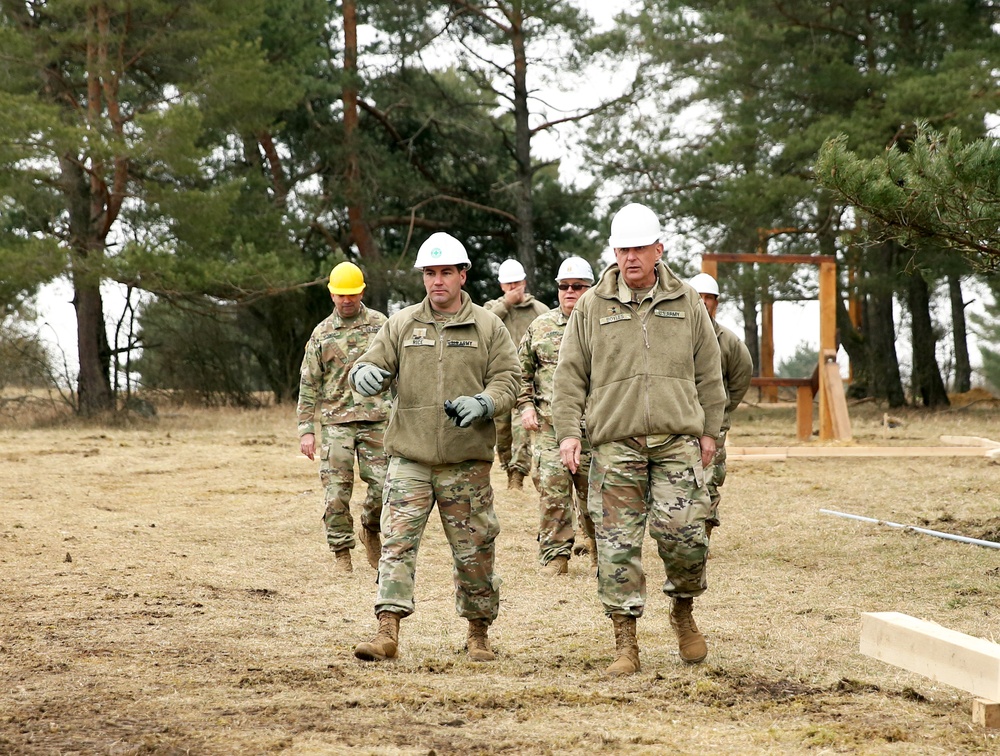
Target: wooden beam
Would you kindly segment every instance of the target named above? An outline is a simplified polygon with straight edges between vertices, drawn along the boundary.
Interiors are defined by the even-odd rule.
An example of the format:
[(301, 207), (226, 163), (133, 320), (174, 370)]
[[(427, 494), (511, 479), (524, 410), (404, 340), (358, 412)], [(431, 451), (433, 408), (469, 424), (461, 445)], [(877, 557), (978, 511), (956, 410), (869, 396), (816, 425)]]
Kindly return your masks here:
[(849, 440), (853, 437), (839, 365), (836, 361), (836, 354), (833, 350), (829, 350), (824, 353), (823, 374), (825, 378), (822, 382), (827, 407), (830, 414), (832, 434), (832, 438), (839, 440)]
[(718, 281), (718, 263), (714, 260), (706, 259), (706, 255), (702, 255), (702, 272), (710, 275)]
[(988, 457), (991, 452), (985, 449), (968, 447), (876, 446), (793, 446), (749, 447), (731, 446), (727, 443), (727, 460), (780, 460), (797, 458), (874, 457)]
[[(830, 403), (831, 394), (826, 384), (833, 374), (824, 370), (825, 356), (827, 352), (832, 351), (835, 357), (837, 348), (836, 335), (836, 266), (833, 258), (827, 258), (820, 266), (819, 279), (820, 329), (819, 360), (820, 364), (819, 377), (819, 428), (821, 440), (831, 440), (838, 437), (834, 428), (833, 409)], [(843, 394), (843, 388), (838, 371), (837, 379), (840, 384), (840, 390)]]
[(948, 629), (936, 624), (895, 612), (863, 613), (860, 646), (861, 653), (992, 701), (1000, 700), (1000, 645)]
[(810, 440), (812, 436), (813, 420), (813, 400), (812, 391), (808, 379), (805, 385), (799, 385), (796, 390), (796, 416), (797, 438), (801, 441), (805, 441)]

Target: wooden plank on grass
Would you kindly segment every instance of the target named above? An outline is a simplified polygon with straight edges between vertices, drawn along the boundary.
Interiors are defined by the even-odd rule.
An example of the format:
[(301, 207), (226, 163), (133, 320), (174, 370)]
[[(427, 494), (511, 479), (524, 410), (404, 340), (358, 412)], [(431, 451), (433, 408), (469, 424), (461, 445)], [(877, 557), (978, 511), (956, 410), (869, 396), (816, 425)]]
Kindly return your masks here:
[[(821, 366), (825, 379), (822, 385), (830, 412), (830, 417), (832, 424), (833, 438), (840, 440), (850, 440), (852, 436), (852, 430), (839, 366), (835, 358), (836, 352), (831, 352), (826, 355), (827, 359)], [(834, 359), (828, 358), (831, 353)]]
[(991, 701), (1000, 700), (1000, 645), (897, 612), (863, 613), (860, 648), (863, 654), (955, 687)]
[(986, 448), (1000, 448), (1000, 443), (987, 438), (972, 436), (964, 436), (942, 435), (940, 439), (942, 443), (960, 446), (964, 446)]

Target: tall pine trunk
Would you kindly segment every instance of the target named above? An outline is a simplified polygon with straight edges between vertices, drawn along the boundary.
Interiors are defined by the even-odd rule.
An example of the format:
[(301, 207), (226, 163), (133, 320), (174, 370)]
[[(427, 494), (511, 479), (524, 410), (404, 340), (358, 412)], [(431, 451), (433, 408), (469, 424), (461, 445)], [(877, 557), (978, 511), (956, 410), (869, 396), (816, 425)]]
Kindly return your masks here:
[(887, 401), (890, 407), (900, 407), (906, 403), (895, 345), (895, 335), (893, 306), (894, 300), (894, 278), (896, 270), (897, 251), (895, 243), (890, 241), (872, 249), (867, 258), (869, 265), (869, 285), (865, 305), (864, 320), (865, 324), (866, 360), (871, 381), (869, 395)]
[(957, 393), (965, 393), (971, 389), (971, 367), (967, 339), (967, 328), (965, 312), (966, 306), (959, 275), (948, 275), (949, 293), (952, 319), (955, 362), (955, 377), (954, 388)]
[(513, 98), (515, 125), (515, 158), (517, 185), (516, 189), (517, 241), (517, 254), (526, 271), (528, 291), (534, 291), (536, 279), (536, 261), (532, 189), (533, 171), (530, 146), (531, 134), (529, 119), (527, 76), (527, 55), (522, 17), (515, 14), (511, 26), (511, 38), (514, 54)]
[(950, 404), (936, 358), (936, 338), (930, 313), (929, 287), (918, 269), (909, 276), (907, 295), (907, 299), (911, 317), (911, 333), (913, 357), (912, 374), (914, 401), (919, 399), (925, 407), (946, 406)]

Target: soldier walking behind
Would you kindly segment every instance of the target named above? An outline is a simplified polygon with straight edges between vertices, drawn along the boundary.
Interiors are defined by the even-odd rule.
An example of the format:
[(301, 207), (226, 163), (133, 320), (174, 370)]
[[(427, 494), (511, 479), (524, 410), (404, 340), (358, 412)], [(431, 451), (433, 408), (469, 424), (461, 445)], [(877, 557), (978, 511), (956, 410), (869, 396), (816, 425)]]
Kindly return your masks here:
[[(529, 324), (539, 315), (548, 311), (548, 307), (526, 292), (526, 273), (521, 263), (513, 259), (507, 259), (498, 268), (498, 280), (504, 293), (502, 297), (488, 301), (483, 305), (485, 309), (497, 315), (503, 322), (510, 334), (514, 345), (518, 346)], [(523, 479), (529, 474), (532, 455), (530, 433), (524, 429), (518, 417), (498, 416), (495, 420), (497, 439), (497, 451), (502, 467), (507, 473), (509, 489), (523, 489)]]
[(359, 534), (371, 567), (377, 568), (381, 547), (379, 533), (382, 504), (382, 488), (386, 470), (383, 441), (389, 404), (385, 398), (366, 398), (352, 393), (348, 383), (349, 371), (386, 320), (386, 316), (362, 304), (365, 283), (362, 271), (354, 263), (344, 262), (337, 265), (331, 273), (328, 285), (335, 311), (315, 328), (307, 344), (301, 368), (297, 416), (301, 452), (312, 461), (316, 455), (315, 413), (318, 405), (321, 413), (320, 478), (325, 490), (325, 511), (323, 516), (328, 546), (335, 553), (337, 568), (344, 573), (353, 571), (350, 552), (356, 545), (350, 506), (354, 482), (354, 461), (356, 456), (360, 475), (368, 487), (362, 508)]
[(426, 299), (393, 315), (352, 370), (350, 380), (355, 389), (368, 397), (384, 391), (395, 378), (397, 395), (385, 437), (388, 462), (382, 524), (383, 544), (375, 609), (379, 625), (375, 637), (354, 647), (355, 657), (366, 660), (381, 660), (397, 656), (400, 619), (414, 612), (414, 579), (420, 540), (435, 502), (452, 552), (457, 612), (469, 621), (467, 647), (470, 658), (481, 662), (495, 659), (488, 638), (488, 626), (496, 619), (499, 607), (499, 580), (494, 573), (495, 539), (499, 532), (490, 477), (496, 435), (492, 418), (498, 415), (509, 416), (519, 389), (520, 372), (513, 343), (499, 318), (474, 304), (462, 289), (470, 263), (465, 247), (456, 238), (441, 232), (433, 234), (419, 248), (415, 267), (422, 270)]
[(614, 626), (617, 659), (605, 670), (608, 675), (633, 674), (641, 669), (635, 622), (643, 613), (646, 597), (640, 550), (647, 521), (665, 570), (664, 593), (672, 599), (670, 622), (677, 637), (681, 659), (692, 664), (705, 659), (708, 645), (693, 620), (692, 601), (707, 589), (705, 570), (708, 547), (705, 525), (711, 504), (704, 482), (704, 468), (712, 459), (725, 405), (719, 346), (710, 319), (695, 290), (677, 278), (662, 261), (659, 220), (650, 208), (632, 203), (619, 210), (612, 220), (610, 243), (617, 259), (578, 303), (567, 326), (555, 375), (553, 419), (564, 464), (573, 472), (579, 469), (582, 450), (580, 424), (586, 407), (587, 434), (592, 445), (589, 507), (595, 523), (598, 548), (598, 594)]
[(539, 315), (528, 327), (518, 349), (523, 385), (518, 401), (522, 426), (527, 430), (536, 432), (534, 443), (534, 466), (535, 484), (540, 496), (539, 555), (543, 575), (550, 577), (567, 573), (575, 538), (573, 522), (575, 489), (578, 508), (578, 524), (584, 535), (593, 570), (596, 575), (597, 556), (593, 521), (587, 507), (588, 475), (590, 463), (590, 448), (581, 428), (581, 459), (578, 471), (571, 474), (562, 463), (552, 423), (552, 393), (555, 370), (568, 319), (581, 296), (594, 284), (594, 274), (588, 262), (580, 257), (570, 257), (563, 261), (557, 274), (559, 308)]
[(748, 349), (735, 333), (716, 322), (720, 292), (717, 280), (709, 274), (701, 273), (691, 279), (690, 284), (699, 294), (710, 316), (720, 347), (722, 372), (727, 401), (719, 436), (717, 440), (717, 452), (705, 472), (706, 484), (711, 500), (711, 510), (706, 522), (706, 531), (709, 539), (714, 528), (720, 525), (718, 512), (721, 495), (720, 489), (726, 480), (726, 440), (728, 431), (731, 427), (731, 414), (739, 405), (750, 386), (753, 369), (752, 358)]

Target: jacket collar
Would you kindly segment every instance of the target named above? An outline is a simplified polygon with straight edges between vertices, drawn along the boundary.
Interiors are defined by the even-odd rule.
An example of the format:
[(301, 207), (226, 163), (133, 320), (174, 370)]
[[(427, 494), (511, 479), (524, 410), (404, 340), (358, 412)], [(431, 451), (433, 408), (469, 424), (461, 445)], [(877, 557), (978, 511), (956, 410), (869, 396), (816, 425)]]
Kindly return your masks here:
[[(657, 284), (653, 302), (678, 298), (683, 294), (684, 283), (660, 260), (656, 266)], [(606, 299), (621, 300), (618, 293), (620, 274), (620, 268), (616, 262), (605, 270), (597, 284), (593, 289), (596, 295)]]
[[(461, 305), (459, 311), (451, 316), (446, 325), (463, 325), (474, 321), (475, 317), (471, 298), (463, 289), (460, 294), (461, 298)], [(421, 322), (429, 324), (435, 324), (436, 320), (430, 302), (429, 297), (425, 296), (418, 311), (414, 316), (415, 319)]]

